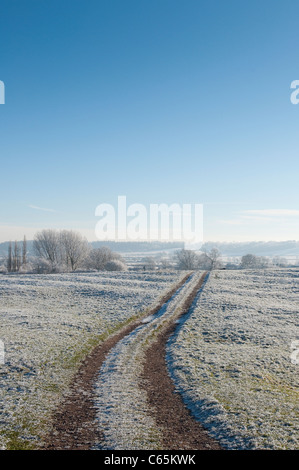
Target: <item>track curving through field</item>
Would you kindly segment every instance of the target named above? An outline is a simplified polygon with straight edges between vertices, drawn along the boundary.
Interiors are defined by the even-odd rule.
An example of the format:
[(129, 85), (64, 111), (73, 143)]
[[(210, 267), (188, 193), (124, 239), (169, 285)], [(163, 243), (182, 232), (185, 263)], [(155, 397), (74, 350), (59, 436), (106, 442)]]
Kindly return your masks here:
[(188, 312), (194, 300), (204, 283), (207, 273), (193, 272), (185, 275), (178, 284), (173, 287), (147, 315), (126, 327), (97, 347), (85, 360), (74, 379), (68, 395), (55, 415), (51, 432), (45, 441), (45, 448), (55, 450), (102, 450), (161, 450), (190, 449), (194, 450), (221, 449), (220, 445), (210, 437), (197, 421), (193, 418), (175, 389), (167, 368), (165, 346), (168, 339), (175, 330), (178, 319)]

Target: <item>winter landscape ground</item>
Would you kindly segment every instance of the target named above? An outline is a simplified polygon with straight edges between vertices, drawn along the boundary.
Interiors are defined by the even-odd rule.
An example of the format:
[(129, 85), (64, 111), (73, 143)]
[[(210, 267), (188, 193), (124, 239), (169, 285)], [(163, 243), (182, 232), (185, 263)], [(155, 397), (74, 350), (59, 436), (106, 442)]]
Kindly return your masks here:
[(129, 273), (29, 275), (0, 276), (0, 292), (1, 338), (5, 347), (5, 364), (0, 366), (1, 388), (0, 444), (2, 448), (21, 447), (31, 444), (35, 446), (39, 444), (41, 436), (48, 430), (50, 416), (65, 392), (78, 364), (94, 345), (101, 341), (115, 329), (127, 321), (133, 316), (145, 311), (172, 283), (180, 277), (182, 273)]
[(167, 343), (166, 356), (168, 371), (177, 389), (196, 420), (204, 424), (210, 435), (227, 449), (299, 449), (299, 399), (298, 362), (294, 353), (294, 343), (299, 340), (298, 317), (298, 269), (272, 269), (261, 270), (216, 270), (209, 273), (188, 311), (184, 313), (182, 306), (203, 273), (196, 271), (153, 316), (146, 316), (150, 308), (187, 274), (183, 271), (74, 273), (46, 275), (1, 275), (0, 280), (1, 339), (5, 347), (5, 363), (0, 366), (1, 388), (0, 444), (2, 449), (39, 448), (51, 427), (51, 416), (63, 398), (68, 395), (69, 385), (80, 363), (91, 350), (132, 319), (141, 318), (140, 325), (113, 347), (99, 370), (94, 386), (94, 403), (97, 415), (96, 421), (103, 434), (102, 443), (91, 442), (90, 448), (111, 449), (162, 449), (163, 430), (157, 424), (146, 397), (146, 392), (140, 381), (145, 353), (161, 329), (171, 321), (176, 323), (176, 330)]

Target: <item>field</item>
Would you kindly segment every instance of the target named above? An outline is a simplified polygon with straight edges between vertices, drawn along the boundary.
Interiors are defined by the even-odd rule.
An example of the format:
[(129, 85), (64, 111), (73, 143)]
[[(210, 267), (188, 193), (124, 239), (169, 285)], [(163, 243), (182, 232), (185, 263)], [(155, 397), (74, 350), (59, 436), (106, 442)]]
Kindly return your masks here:
[(194, 414), (225, 447), (231, 449), (299, 449), (299, 361), (292, 360), (292, 344), (299, 339), (298, 309), (299, 274), (297, 270), (282, 269), (259, 271), (224, 271), (212, 272), (206, 285), (188, 318), (168, 345), (168, 359), (171, 372), (177, 386)]
[(0, 336), (5, 348), (5, 364), (0, 366), (0, 448), (25, 448), (38, 445), (41, 437), (47, 432), (50, 416), (64, 394), (80, 360), (90, 351), (92, 347), (134, 316), (144, 311), (163, 294), (182, 274), (178, 273), (124, 273), (31, 275), (12, 275), (0, 277), (0, 315), (1, 319)]
[[(106, 432), (106, 442), (101, 448), (127, 449), (160, 448), (163, 431), (157, 425), (140, 382), (146, 349), (154, 340), (163, 325), (175, 320), (177, 327), (167, 344), (167, 367), (176, 387), (193, 414), (226, 449), (299, 449), (299, 365), (293, 348), (294, 342), (299, 340), (298, 317), (298, 271), (294, 269), (271, 269), (265, 270), (212, 271), (194, 301), (190, 310), (183, 317), (179, 316), (187, 296), (202, 273), (198, 273), (182, 286), (155, 316), (150, 316), (112, 349), (102, 367), (95, 384), (98, 425)], [(69, 385), (81, 361), (94, 347), (130, 321), (146, 314), (186, 273), (177, 271), (137, 272), (130, 271), (122, 273), (80, 273), (45, 275), (4, 275), (0, 277), (0, 308), (1, 322), (0, 337), (5, 347), (5, 363), (0, 366), (0, 448), (5, 449), (37, 448), (49, 429), (51, 415), (59, 404), (69, 393)]]

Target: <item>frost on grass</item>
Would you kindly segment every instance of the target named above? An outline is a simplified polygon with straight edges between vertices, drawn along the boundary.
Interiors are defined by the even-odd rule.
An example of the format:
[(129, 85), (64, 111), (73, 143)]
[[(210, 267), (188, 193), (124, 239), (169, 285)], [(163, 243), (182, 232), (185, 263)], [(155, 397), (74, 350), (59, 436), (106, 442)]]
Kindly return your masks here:
[(299, 273), (294, 269), (259, 271), (232, 271), (212, 272), (206, 285), (185, 323), (179, 326), (176, 334), (168, 343), (168, 364), (177, 387), (195, 416), (209, 429), (211, 435), (219, 439), (223, 446), (229, 449), (299, 449), (299, 365), (291, 362), (291, 343), (299, 339), (298, 309)]
[(94, 344), (99, 342), (110, 331), (133, 316), (145, 310), (163, 294), (179, 277), (179, 273), (136, 273), (132, 272), (116, 273), (95, 273), (40, 275), (18, 275), (0, 276), (0, 336), (5, 348), (5, 363), (0, 366), (0, 448), (6, 449), (15, 448), (19, 449), (38, 446), (44, 432), (48, 430), (50, 416), (63, 395), (67, 393), (68, 385), (80, 360), (88, 353)]

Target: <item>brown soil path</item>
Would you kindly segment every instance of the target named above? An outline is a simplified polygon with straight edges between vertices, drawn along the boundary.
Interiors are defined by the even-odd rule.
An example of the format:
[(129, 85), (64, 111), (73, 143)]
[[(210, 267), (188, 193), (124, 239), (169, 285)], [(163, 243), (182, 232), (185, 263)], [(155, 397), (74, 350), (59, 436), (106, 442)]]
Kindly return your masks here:
[[(166, 342), (177, 326), (174, 321), (159, 334), (157, 340), (146, 350), (144, 369), (142, 380), (142, 386), (147, 394), (148, 401), (154, 417), (163, 437), (163, 449), (168, 450), (220, 450), (222, 449), (218, 442), (210, 437), (204, 429), (191, 415), (191, 414), (184, 404), (180, 395), (175, 392), (175, 388), (172, 380), (168, 372), (166, 358)], [(188, 312), (196, 295), (203, 284), (206, 274), (206, 272), (201, 278), (198, 284), (188, 298), (187, 297), (181, 316)]]

